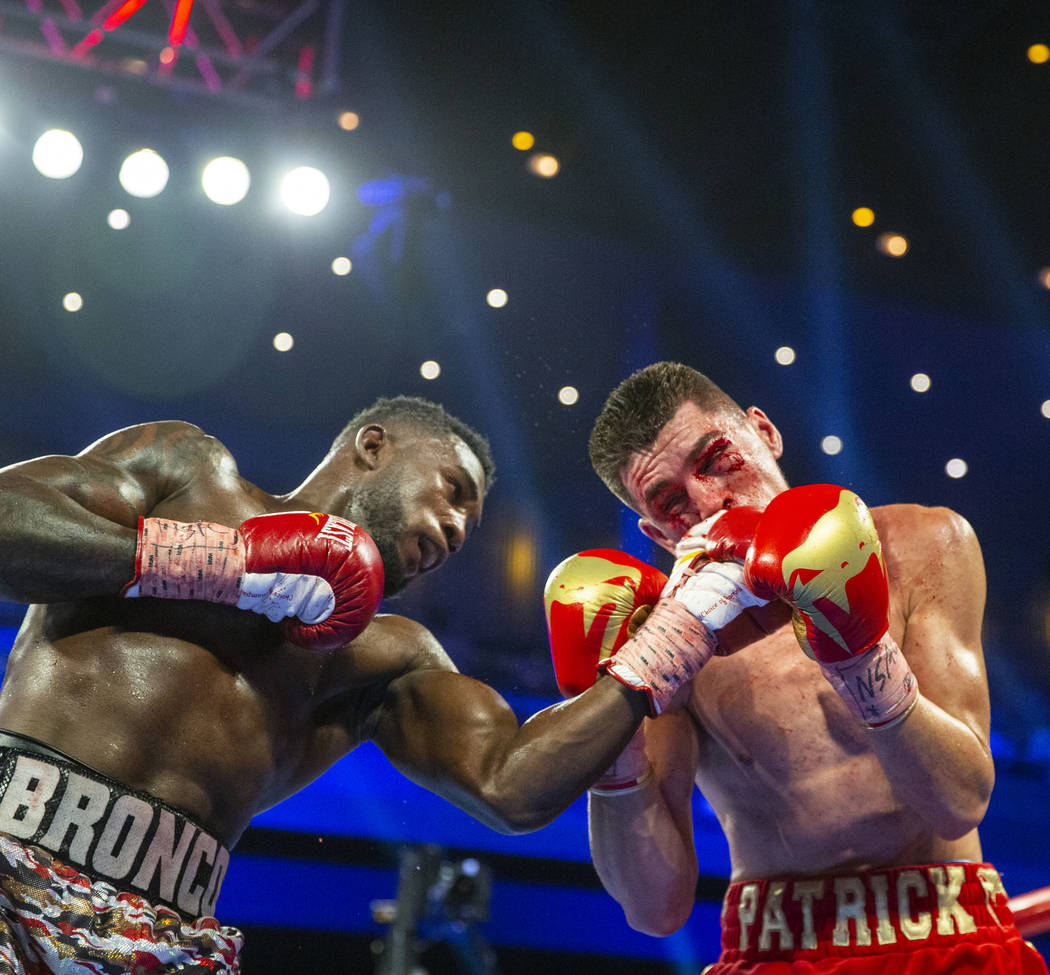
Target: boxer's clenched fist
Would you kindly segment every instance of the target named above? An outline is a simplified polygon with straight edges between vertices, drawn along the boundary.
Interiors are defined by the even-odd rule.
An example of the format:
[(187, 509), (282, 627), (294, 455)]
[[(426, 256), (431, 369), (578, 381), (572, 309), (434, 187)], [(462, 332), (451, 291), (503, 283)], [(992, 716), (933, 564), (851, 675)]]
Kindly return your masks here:
[(889, 589), (881, 544), (869, 510), (856, 494), (834, 484), (815, 484), (793, 488), (772, 499), (755, 530), (745, 564), (745, 578), (750, 589), (767, 598), (780, 598), (792, 605), (795, 636), (805, 652), (819, 662), (826, 677), (857, 717), (872, 727), (885, 727), (901, 719), (916, 701), (917, 683), (905, 659), (889, 633)]
[(575, 696), (593, 684), (598, 674), (597, 666), (618, 651), (658, 599), (667, 578), (661, 571), (625, 553), (610, 549), (592, 549), (570, 556), (552, 570), (544, 587), (544, 604), (555, 675), (560, 692), (567, 697)]
[(329, 650), (350, 642), (369, 624), (383, 595), (384, 571), (378, 549), (364, 529), (344, 519), (323, 513), (285, 512), (252, 517), (235, 528), (207, 522), (182, 523), (163, 518), (140, 518), (134, 577), (123, 590), (123, 596), (204, 600), (231, 605), (260, 614), (280, 624), (287, 639), (307, 649)]

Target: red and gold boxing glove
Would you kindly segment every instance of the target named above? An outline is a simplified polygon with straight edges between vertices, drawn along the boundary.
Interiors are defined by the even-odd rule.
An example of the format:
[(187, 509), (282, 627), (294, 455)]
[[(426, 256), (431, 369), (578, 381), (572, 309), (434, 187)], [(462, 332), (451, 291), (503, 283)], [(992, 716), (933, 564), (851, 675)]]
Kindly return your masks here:
[(868, 508), (853, 491), (827, 483), (790, 488), (770, 501), (755, 529), (744, 567), (746, 585), (759, 596), (784, 599), (792, 607), (794, 632), (803, 650), (820, 664), (825, 676), (855, 716), (872, 728), (886, 728), (903, 720), (917, 700), (917, 683), (902, 653), (888, 632), (889, 610), (888, 582), (880, 541)]
[(704, 553), (710, 560), (722, 562), (736, 561), (741, 564), (745, 562), (749, 547), (762, 514), (762, 509), (754, 506), (739, 506), (720, 511), (690, 528), (677, 544), (675, 550), (676, 559), (686, 555)]
[[(659, 598), (667, 577), (660, 571), (623, 552), (610, 549), (591, 549), (566, 558), (550, 574), (544, 588), (545, 612), (556, 680), (560, 691), (566, 697), (575, 696), (590, 687), (597, 678), (599, 664), (613, 656), (629, 638)], [(589, 791), (601, 795), (617, 795), (636, 791), (649, 776), (651, 769), (644, 748), (644, 735), (640, 728), (615, 763)]]
[(123, 590), (124, 597), (196, 599), (237, 606), (279, 622), (287, 640), (306, 649), (331, 650), (350, 642), (370, 623), (383, 596), (384, 570), (379, 552), (369, 535), (357, 525), (333, 515), (305, 512), (280, 512), (249, 518), (236, 529), (208, 522), (182, 523), (163, 518), (140, 518), (134, 579)]

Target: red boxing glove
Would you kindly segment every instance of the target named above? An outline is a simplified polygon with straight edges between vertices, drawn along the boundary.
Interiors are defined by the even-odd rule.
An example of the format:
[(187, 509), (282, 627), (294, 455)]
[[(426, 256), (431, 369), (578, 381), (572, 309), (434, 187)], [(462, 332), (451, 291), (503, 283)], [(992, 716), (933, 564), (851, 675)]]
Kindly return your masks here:
[[(544, 588), (544, 604), (555, 674), (559, 689), (564, 696), (571, 697), (581, 693), (593, 684), (598, 675), (598, 665), (615, 654), (628, 639), (659, 598), (667, 578), (662, 572), (622, 552), (609, 549), (593, 549), (568, 557), (550, 573)], [(610, 796), (625, 795), (640, 789), (650, 776), (651, 768), (644, 746), (644, 734), (640, 727), (617, 760), (589, 790), (593, 795)]]
[(805, 652), (820, 663), (826, 676), (856, 716), (872, 727), (884, 727), (902, 720), (917, 699), (917, 685), (904, 657), (888, 632), (889, 586), (879, 538), (868, 508), (854, 492), (831, 484), (814, 484), (791, 489), (773, 498), (758, 523), (745, 564), (745, 583), (758, 596), (784, 599), (792, 606), (795, 636)]
[(703, 552), (711, 561), (744, 563), (763, 510), (754, 506), (739, 506), (720, 511), (689, 529), (675, 547), (676, 558)]
[(661, 571), (625, 553), (610, 549), (590, 549), (567, 558), (550, 573), (544, 588), (545, 612), (556, 679), (561, 693), (567, 697), (576, 696), (596, 681), (598, 664), (612, 655), (623, 645), (659, 598), (667, 578)]
[(323, 513), (290, 512), (263, 515), (248, 519), (237, 529), (206, 522), (183, 523), (161, 518), (140, 518), (135, 577), (122, 592), (126, 597), (151, 596), (159, 598), (198, 599), (232, 605), (267, 616), (271, 621), (279, 622), (288, 641), (308, 649), (330, 650), (350, 642), (370, 623), (383, 596), (384, 570), (378, 550), (364, 529), (344, 519)]

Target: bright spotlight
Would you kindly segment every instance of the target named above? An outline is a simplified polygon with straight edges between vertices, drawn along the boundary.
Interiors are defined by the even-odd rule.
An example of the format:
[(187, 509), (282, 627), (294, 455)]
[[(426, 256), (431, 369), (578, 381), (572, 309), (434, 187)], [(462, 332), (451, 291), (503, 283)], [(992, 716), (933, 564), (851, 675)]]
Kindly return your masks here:
[(81, 295), (76, 292), (70, 292), (63, 296), (62, 304), (64, 309), (69, 312), (76, 312), (82, 309), (83, 305), (83, 300)]
[(871, 227), (875, 220), (875, 214), (871, 208), (862, 206), (857, 208), (852, 211), (851, 218), (854, 224), (858, 227)]
[(420, 365), (420, 373), (423, 378), (429, 380), (434, 380), (440, 375), (441, 369), (439, 363), (433, 360), (427, 360)]
[(775, 361), (781, 365), (789, 365), (795, 362), (796, 356), (795, 350), (788, 346), (780, 346), (775, 353)]
[(911, 377), (910, 382), (911, 389), (916, 392), (925, 393), (931, 388), (932, 382), (929, 376), (923, 372), (918, 372)]
[(294, 344), (293, 336), (289, 333), (283, 331), (276, 334), (273, 339), (273, 346), (277, 351), (284, 352), (291, 350)]
[(558, 392), (558, 401), (564, 405), (573, 405), (579, 400), (579, 392), (574, 386), (563, 386)]
[(115, 208), (108, 213), (107, 218), (107, 223), (110, 228), (116, 230), (122, 230), (127, 228), (130, 224), (130, 215), (127, 210), (120, 208)]
[(45, 132), (38, 138), (32, 151), (32, 160), (36, 169), (44, 176), (53, 179), (66, 179), (77, 172), (83, 160), (83, 149), (77, 138), (70, 131), (54, 129)]
[(333, 273), (338, 276), (345, 276), (351, 273), (352, 269), (352, 263), (350, 259), (344, 256), (340, 256), (333, 259), (330, 266)]
[(151, 198), (160, 194), (166, 186), (169, 176), (169, 170), (165, 161), (155, 150), (144, 148), (129, 155), (122, 164), (118, 176), (119, 182), (130, 195), (140, 198)]
[(907, 252), (909, 248), (909, 243), (906, 237), (900, 234), (887, 232), (882, 234), (877, 238), (876, 243), (877, 248), (883, 253), (890, 257), (899, 258), (904, 256)]
[(533, 154), (529, 159), (528, 165), (531, 172), (535, 175), (545, 178), (552, 178), (557, 174), (560, 168), (560, 164), (558, 160), (555, 156), (548, 154)]
[(499, 288), (489, 290), (486, 296), (486, 300), (489, 305), (494, 308), (502, 308), (508, 303), (508, 295), (506, 291)]
[(1050, 400), (1045, 400), (1040, 407), (1040, 411), (1041, 415), (1045, 418), (1050, 419)]
[(313, 167), (303, 166), (292, 170), (285, 175), (281, 182), (280, 192), (283, 203), (293, 212), (302, 216), (312, 216), (321, 212), (327, 205), (330, 193), (330, 184), (324, 173)]
[(837, 435), (828, 435), (823, 438), (821, 442), (821, 448), (824, 453), (832, 456), (840, 453), (843, 447), (843, 442)]
[(530, 132), (524, 131), (518, 131), (512, 137), (512, 144), (514, 148), (520, 151), (527, 151), (533, 147), (535, 143), (535, 138)]
[(954, 479), (958, 479), (963, 477), (967, 474), (968, 466), (964, 459), (958, 458), (953, 458), (946, 463), (945, 470), (948, 476)]
[(204, 168), (201, 179), (203, 189), (208, 199), (221, 206), (235, 205), (245, 198), (250, 186), (250, 172), (244, 162), (234, 157), (225, 156), (212, 159)]

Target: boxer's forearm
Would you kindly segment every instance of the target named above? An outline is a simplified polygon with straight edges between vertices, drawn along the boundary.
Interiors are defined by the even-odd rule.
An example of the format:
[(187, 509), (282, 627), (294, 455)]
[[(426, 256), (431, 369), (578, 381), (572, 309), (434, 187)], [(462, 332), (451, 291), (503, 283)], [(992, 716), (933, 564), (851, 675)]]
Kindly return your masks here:
[(401, 773), (452, 802), (495, 830), (519, 834), (546, 826), (578, 799), (614, 762), (636, 730), (649, 705), (646, 696), (606, 676), (582, 694), (544, 709), (520, 725), (510, 708), (494, 690), (461, 674), (441, 671), (416, 671), (391, 683), (374, 725), (373, 739)]
[(117, 593), (132, 575), (136, 546), (136, 531), (95, 514), (62, 493), (12, 471), (0, 473), (0, 598), (17, 602), (55, 602)]
[(668, 936), (686, 923), (694, 905), (698, 866), (692, 835), (683, 836), (666, 806), (655, 779), (650, 779), (640, 790), (625, 795), (589, 797), (589, 834), (592, 859), (604, 887), (621, 906), (630, 927), (652, 936)]
[(986, 811), (994, 782), (994, 766), (988, 745), (968, 726), (925, 698), (920, 694), (916, 706), (904, 721), (891, 728), (870, 732), (869, 739), (898, 798), (912, 808), (944, 839), (958, 839), (978, 826)]

